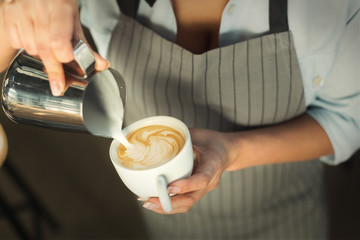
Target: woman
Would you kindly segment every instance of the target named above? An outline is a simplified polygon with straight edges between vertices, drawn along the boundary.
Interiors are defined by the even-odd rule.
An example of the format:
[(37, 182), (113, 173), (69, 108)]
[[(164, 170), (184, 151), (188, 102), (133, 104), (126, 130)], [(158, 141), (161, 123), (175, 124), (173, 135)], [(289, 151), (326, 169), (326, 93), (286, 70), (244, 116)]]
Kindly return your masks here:
[[(172, 196), (173, 210), (168, 216), (161, 208), (157, 198), (150, 198), (143, 206), (152, 211), (144, 211), (151, 235), (157, 238), (248, 238), (255, 239), (326, 238), (326, 204), (323, 193), (322, 166), (318, 159), (330, 164), (337, 164), (345, 160), (359, 147), (360, 131), (359, 103), (360, 99), (359, 80), (359, 7), (359, 1), (270, 1), (266, 0), (250, 1), (186, 1), (182, 0), (134, 1), (89, 1), (81, 1), (83, 23), (89, 27), (99, 50), (126, 79), (129, 94), (125, 119), (127, 123), (152, 115), (171, 115), (182, 120), (190, 127), (194, 150), (199, 160), (194, 174), (190, 178), (170, 183), (168, 191), (178, 195)], [(39, 56), (45, 63), (54, 95), (62, 95), (65, 84), (61, 64), (72, 60), (71, 41), (73, 37), (84, 40), (75, 1), (30, 1), (16, 0), (4, 2), (1, 35), (10, 37), (1, 39), (1, 67), (4, 68), (18, 48), (24, 47), (28, 53)], [(107, 61), (96, 54), (98, 71), (108, 67)], [(34, 14), (41, 9), (42, 14)]]

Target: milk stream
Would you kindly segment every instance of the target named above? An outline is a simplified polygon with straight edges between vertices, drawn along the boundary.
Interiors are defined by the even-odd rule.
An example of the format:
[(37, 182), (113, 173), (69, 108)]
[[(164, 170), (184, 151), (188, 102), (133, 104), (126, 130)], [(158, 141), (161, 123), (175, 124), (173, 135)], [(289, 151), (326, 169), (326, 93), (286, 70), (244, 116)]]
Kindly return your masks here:
[(126, 149), (131, 148), (132, 145), (129, 142), (124, 134), (123, 135), (121, 131), (117, 131), (117, 133), (113, 134), (113, 138), (120, 142), (121, 144), (125, 146)]
[(123, 133), (122, 130), (122, 126), (123, 122), (117, 117), (113, 117), (110, 125), (109, 128), (110, 133), (112, 138), (113, 138), (120, 142), (125, 148), (129, 148), (132, 146), (129, 142), (126, 137)]

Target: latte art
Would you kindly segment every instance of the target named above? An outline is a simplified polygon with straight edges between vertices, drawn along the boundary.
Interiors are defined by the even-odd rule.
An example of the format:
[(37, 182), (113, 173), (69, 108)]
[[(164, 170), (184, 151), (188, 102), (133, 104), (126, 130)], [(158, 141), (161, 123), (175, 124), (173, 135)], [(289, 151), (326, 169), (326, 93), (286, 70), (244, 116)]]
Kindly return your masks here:
[(119, 163), (128, 168), (135, 169), (148, 169), (163, 164), (177, 155), (184, 145), (185, 141), (183, 135), (174, 129), (173, 128), (161, 125), (151, 125), (135, 130), (126, 136), (132, 147), (126, 148), (122, 145), (120, 145), (117, 152), (119, 161)]

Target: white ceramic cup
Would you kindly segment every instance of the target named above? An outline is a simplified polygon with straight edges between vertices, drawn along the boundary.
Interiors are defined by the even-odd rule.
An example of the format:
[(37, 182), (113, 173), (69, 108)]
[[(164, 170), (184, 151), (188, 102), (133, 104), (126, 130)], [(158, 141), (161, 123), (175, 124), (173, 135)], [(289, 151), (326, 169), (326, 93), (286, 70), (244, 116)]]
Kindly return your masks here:
[(120, 143), (114, 139), (111, 144), (110, 149), (110, 158), (116, 170), (124, 184), (135, 194), (143, 199), (147, 199), (151, 197), (159, 197), (162, 208), (167, 212), (171, 212), (172, 208), (172, 205), (170, 197), (167, 191), (168, 184), (176, 180), (189, 177), (191, 174), (193, 167), (194, 158), (192, 145), (189, 131), (186, 125), (181, 121), (175, 118), (167, 116), (156, 116), (143, 119), (133, 123), (122, 130), (122, 131), (125, 136), (137, 129), (151, 125), (162, 125), (174, 128), (182, 134), (185, 140), (184, 146), (176, 156), (170, 160), (158, 166), (152, 168), (139, 170), (127, 168), (119, 163), (118, 159), (117, 150)]

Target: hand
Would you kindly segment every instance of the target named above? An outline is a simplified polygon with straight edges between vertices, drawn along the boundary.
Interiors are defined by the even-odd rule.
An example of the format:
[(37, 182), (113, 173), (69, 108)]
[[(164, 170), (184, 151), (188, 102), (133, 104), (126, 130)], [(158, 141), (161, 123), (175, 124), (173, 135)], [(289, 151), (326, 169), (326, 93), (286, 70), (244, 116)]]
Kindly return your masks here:
[[(79, 39), (87, 43), (82, 28), (79, 15), (77, 1), (75, 0), (5, 0), (1, 6), (0, 24), (2, 23), (2, 32), (8, 37), (8, 41), (14, 49), (24, 48), (28, 54), (40, 58), (43, 62), (48, 75), (51, 89), (54, 96), (61, 96), (65, 91), (66, 86), (64, 72), (62, 64), (74, 60), (73, 52), (72, 39)], [(95, 58), (95, 69), (101, 71), (109, 67), (109, 63), (93, 51)]]
[(193, 175), (186, 179), (175, 181), (168, 186), (168, 191), (171, 193), (178, 194), (171, 197), (173, 208), (172, 212), (168, 213), (162, 209), (158, 198), (150, 198), (144, 203), (144, 207), (161, 214), (165, 214), (182, 213), (186, 212), (207, 193), (217, 187), (220, 181), (222, 175), (229, 165), (231, 156), (230, 152), (233, 134), (222, 133), (210, 130), (194, 128), (190, 130), (194, 151), (197, 158), (194, 163)]

